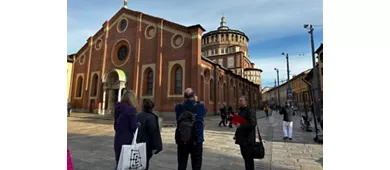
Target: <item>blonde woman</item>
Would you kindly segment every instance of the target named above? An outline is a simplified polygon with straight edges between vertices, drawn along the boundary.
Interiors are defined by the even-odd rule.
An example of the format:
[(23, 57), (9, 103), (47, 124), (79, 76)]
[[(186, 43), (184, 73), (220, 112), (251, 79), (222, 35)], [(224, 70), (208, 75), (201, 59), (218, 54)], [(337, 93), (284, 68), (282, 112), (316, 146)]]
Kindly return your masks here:
[(123, 95), (119, 103), (116, 105), (114, 115), (115, 119), (114, 124), (115, 133), (114, 144), (115, 155), (116, 161), (116, 166), (118, 163), (122, 146), (123, 145), (130, 145), (133, 139), (135, 131), (136, 131), (137, 127), (137, 115), (136, 117), (138, 105), (136, 97), (133, 91), (126, 91)]

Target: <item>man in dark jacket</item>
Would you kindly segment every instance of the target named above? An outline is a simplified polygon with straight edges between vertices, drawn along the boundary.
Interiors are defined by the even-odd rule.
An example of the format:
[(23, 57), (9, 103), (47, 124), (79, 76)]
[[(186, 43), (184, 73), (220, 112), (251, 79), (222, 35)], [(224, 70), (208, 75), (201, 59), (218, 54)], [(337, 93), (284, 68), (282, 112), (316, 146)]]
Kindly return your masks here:
[(183, 143), (179, 141), (180, 135), (178, 129), (176, 129), (175, 138), (177, 146), (177, 150), (178, 170), (186, 170), (187, 168), (188, 157), (191, 153), (191, 162), (193, 170), (201, 170), (203, 153), (204, 131), (204, 117), (206, 114), (206, 110), (204, 105), (195, 101), (195, 92), (190, 88), (186, 88), (184, 96), (185, 100), (184, 100), (183, 104), (178, 104), (175, 106), (176, 118), (177, 122), (182, 113), (186, 110), (191, 112), (195, 114), (195, 137), (193, 143)]
[(254, 159), (252, 155), (253, 145), (255, 142), (256, 125), (257, 125), (256, 111), (248, 106), (248, 100), (246, 96), (242, 96), (239, 100), (240, 107), (239, 110), (239, 116), (248, 121), (244, 124), (238, 124), (236, 130), (234, 139), (236, 144), (239, 144), (241, 152), (241, 154), (245, 162), (245, 170), (253, 170), (255, 169), (254, 164)]
[(143, 112), (142, 112), (137, 115), (137, 119), (140, 125), (138, 132), (137, 140), (137, 144), (138, 143), (146, 142), (147, 156), (147, 165), (146, 170), (150, 169), (149, 168), (149, 162), (153, 154), (158, 154), (163, 148), (159, 125), (158, 118), (158, 116), (153, 113), (154, 103), (154, 102), (149, 99), (144, 99), (143, 102)]
[(289, 107), (288, 103), (286, 103), (285, 107), (282, 108), (280, 112), (281, 115), (283, 115), (283, 124), (284, 140), (287, 140), (287, 137), (290, 140), (292, 140), (292, 130), (293, 126), (292, 115), (293, 117), (291, 109)]

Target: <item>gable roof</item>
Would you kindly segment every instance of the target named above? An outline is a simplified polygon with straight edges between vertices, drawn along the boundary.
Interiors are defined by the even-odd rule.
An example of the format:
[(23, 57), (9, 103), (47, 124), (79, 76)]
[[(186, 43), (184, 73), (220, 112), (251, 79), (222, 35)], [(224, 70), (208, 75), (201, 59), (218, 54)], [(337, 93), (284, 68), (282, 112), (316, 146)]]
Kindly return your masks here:
[[(112, 25), (113, 24), (117, 24), (114, 22), (118, 20), (117, 19), (123, 15), (131, 16), (135, 19), (139, 20), (139, 17), (146, 18), (152, 20), (154, 20), (149, 22), (157, 21), (161, 21), (162, 24), (163, 22), (164, 27), (168, 27), (185, 33), (189, 33), (198, 29), (200, 29), (203, 31), (207, 31), (199, 24), (192, 25), (190, 26), (186, 26), (170, 21), (154, 16), (137, 11), (122, 7), (122, 8), (117, 11), (111, 18), (107, 20), (103, 23), (101, 28), (98, 30), (86, 40), (87, 42), (76, 52), (77, 54), (83, 51), (81, 50), (87, 48), (89, 39), (92, 37), (101, 36), (102, 33), (104, 33), (105, 28), (104, 28), (106, 24)], [(143, 21), (146, 19), (140, 19)]]

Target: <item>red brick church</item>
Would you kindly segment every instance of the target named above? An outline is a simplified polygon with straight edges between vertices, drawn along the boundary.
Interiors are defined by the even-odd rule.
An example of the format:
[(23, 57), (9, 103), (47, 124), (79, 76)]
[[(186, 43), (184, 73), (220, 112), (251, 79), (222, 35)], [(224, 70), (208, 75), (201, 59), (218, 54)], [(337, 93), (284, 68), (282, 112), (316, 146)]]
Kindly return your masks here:
[[(157, 113), (164, 117), (169, 117), (174, 110), (174, 105), (183, 101), (184, 89), (192, 86), (200, 100), (207, 106), (209, 116), (218, 111), (223, 104), (237, 108), (238, 104), (238, 96), (247, 95), (253, 107), (259, 107), (261, 100), (260, 85), (248, 80), (220, 64), (202, 55), (202, 35), (205, 30), (201, 25), (185, 26), (140, 12), (127, 9), (126, 3), (112, 18), (104, 22), (102, 28), (89, 38), (86, 43), (77, 53), (67, 56), (74, 59), (69, 94), (69, 99), (75, 111), (103, 114), (112, 114), (115, 103), (119, 100), (124, 89), (134, 90), (139, 99), (150, 98), (155, 101)], [(239, 65), (244, 63), (237, 59), (233, 65)]]

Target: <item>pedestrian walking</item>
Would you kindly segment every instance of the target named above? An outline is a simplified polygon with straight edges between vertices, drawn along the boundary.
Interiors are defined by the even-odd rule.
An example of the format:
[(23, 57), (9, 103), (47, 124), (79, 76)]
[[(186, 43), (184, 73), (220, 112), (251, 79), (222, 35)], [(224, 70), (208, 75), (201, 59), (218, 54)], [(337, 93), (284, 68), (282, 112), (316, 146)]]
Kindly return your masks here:
[(292, 113), (291, 109), (290, 109), (288, 104), (286, 103), (285, 107), (281, 108), (280, 112), (279, 112), (282, 116), (283, 114), (283, 126), (284, 138), (282, 139), (286, 140), (289, 139), (291, 142), (292, 138), (292, 132), (293, 128)]
[(136, 115), (138, 106), (137, 100), (133, 91), (126, 91), (123, 95), (119, 103), (116, 105), (114, 113), (114, 128), (115, 132), (114, 143), (114, 149), (115, 153), (116, 165), (117, 166), (120, 156), (122, 145), (130, 145), (133, 139), (135, 131), (136, 131), (137, 127), (137, 119)]
[(226, 127), (227, 119), (226, 121), (227, 116), (227, 112), (226, 105), (224, 105), (220, 108), (220, 112), (221, 120), (219, 124), (220, 128), (222, 123), (224, 127)]
[(267, 105), (264, 106), (264, 111), (267, 117), (269, 116), (268, 113), (269, 109)]
[(177, 146), (177, 150), (178, 170), (186, 170), (187, 168), (188, 157), (191, 153), (191, 160), (192, 170), (201, 170), (202, 164), (203, 151), (204, 133), (204, 117), (206, 114), (206, 110), (204, 105), (195, 101), (195, 92), (190, 88), (186, 88), (184, 96), (184, 102), (181, 104), (177, 104), (175, 107), (177, 126), (175, 133), (175, 139)]
[(239, 98), (240, 109), (239, 107), (239, 116), (246, 120), (248, 122), (245, 124), (240, 124), (236, 125), (237, 127), (234, 139), (235, 139), (235, 143), (239, 145), (240, 147), (241, 154), (244, 160), (245, 164), (245, 170), (255, 170), (253, 154), (253, 149), (255, 142), (256, 137), (255, 137), (257, 121), (256, 115), (256, 111), (248, 106), (248, 100), (246, 96), (243, 96)]
[(142, 112), (137, 115), (137, 119), (139, 123), (138, 134), (137, 139), (137, 143), (146, 143), (147, 157), (147, 161), (146, 170), (150, 169), (149, 168), (149, 162), (153, 154), (157, 154), (162, 151), (163, 147), (162, 142), (161, 135), (159, 127), (158, 116), (154, 113), (153, 112), (154, 107), (154, 103), (152, 100), (148, 99), (144, 99), (143, 102), (143, 112)]

